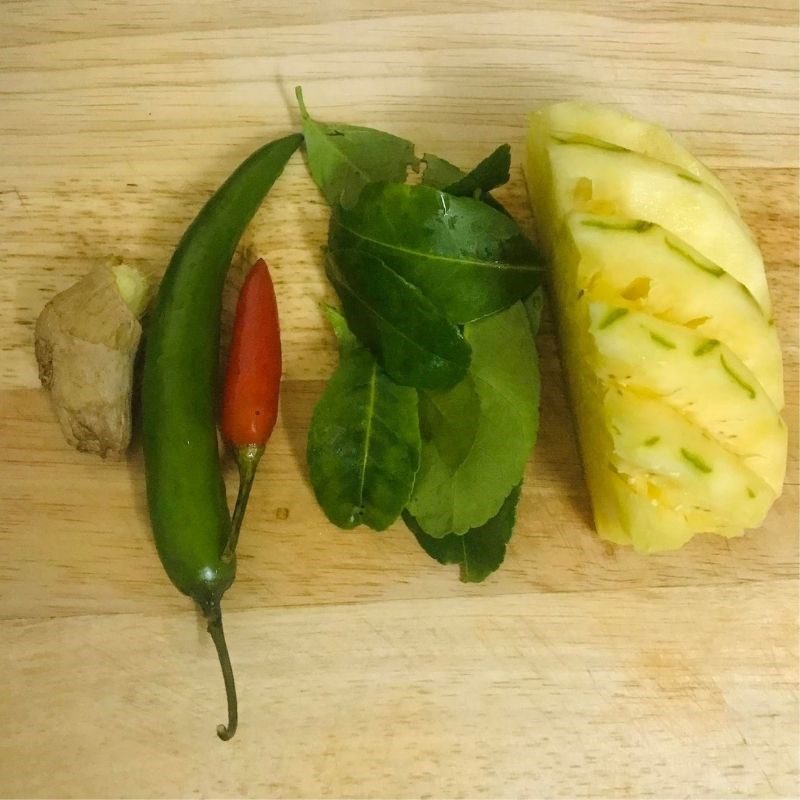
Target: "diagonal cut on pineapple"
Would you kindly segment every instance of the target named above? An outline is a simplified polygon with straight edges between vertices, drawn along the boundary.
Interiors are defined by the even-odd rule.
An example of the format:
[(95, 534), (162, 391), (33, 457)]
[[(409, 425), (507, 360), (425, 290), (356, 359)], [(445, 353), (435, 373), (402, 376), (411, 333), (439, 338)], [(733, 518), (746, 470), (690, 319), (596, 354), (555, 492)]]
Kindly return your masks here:
[[(722, 195), (730, 207), (738, 213), (738, 208), (734, 197), (713, 173), (661, 127), (629, 115), (615, 108), (574, 101), (566, 101), (546, 106), (530, 118), (531, 134), (542, 136), (551, 131), (563, 131), (605, 141), (616, 146), (674, 165), (713, 187)], [(533, 128), (540, 128), (543, 133), (534, 133)]]
[(786, 467), (787, 429), (779, 413), (783, 405), (782, 363), (761, 256), (735, 205), (713, 175), (660, 129), (605, 109), (584, 104), (558, 104), (531, 115), (526, 175), (538, 238), (548, 256), (562, 353), (597, 530), (600, 537), (648, 552), (680, 547), (698, 532), (732, 536), (760, 526), (782, 487)]
[(714, 532), (727, 532), (760, 524), (776, 493), (736, 456), (667, 404), (614, 386), (605, 396), (604, 409), (611, 426), (613, 446), (611, 461), (615, 471), (624, 478), (632, 491), (681, 514), (692, 528)]
[(787, 442), (786, 426), (772, 402), (754, 376), (732, 351), (718, 340), (708, 338), (687, 327), (671, 324), (650, 315), (621, 306), (588, 299), (589, 329), (595, 357), (594, 372), (603, 383), (619, 386), (638, 396), (658, 400), (676, 410), (691, 424), (719, 443), (771, 486), (776, 494), (780, 491), (785, 473)]
[(561, 259), (577, 259), (579, 273), (576, 278), (582, 286), (589, 286), (593, 296), (612, 302), (621, 298), (631, 306), (678, 325), (683, 325), (710, 339), (717, 339), (729, 347), (756, 377), (776, 407), (781, 409), (784, 404), (783, 368), (777, 332), (772, 321), (767, 319), (747, 288), (683, 241), (653, 223), (623, 218), (575, 213), (567, 215), (564, 236), (560, 247)]
[(715, 189), (677, 167), (598, 140), (563, 132), (552, 132), (538, 148), (542, 157), (529, 160), (529, 177), (536, 193), (536, 186), (549, 188), (551, 218), (560, 218), (572, 210), (629, 217), (655, 223), (676, 235), (747, 287), (766, 314), (770, 314), (770, 304), (762, 257), (750, 231)]

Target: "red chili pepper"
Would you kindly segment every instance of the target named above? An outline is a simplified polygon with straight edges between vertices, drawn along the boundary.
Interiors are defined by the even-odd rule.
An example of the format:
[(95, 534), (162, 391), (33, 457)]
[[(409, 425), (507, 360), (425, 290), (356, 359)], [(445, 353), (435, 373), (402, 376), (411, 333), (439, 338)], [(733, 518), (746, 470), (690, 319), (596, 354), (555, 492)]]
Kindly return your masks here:
[(259, 259), (247, 275), (238, 299), (224, 390), (221, 425), (223, 437), (232, 446), (240, 477), (239, 491), (232, 520), (231, 536), (226, 551), (234, 553), (256, 469), (267, 442), (276, 424), (282, 364), (279, 321), (276, 297), (267, 265), (263, 259)]

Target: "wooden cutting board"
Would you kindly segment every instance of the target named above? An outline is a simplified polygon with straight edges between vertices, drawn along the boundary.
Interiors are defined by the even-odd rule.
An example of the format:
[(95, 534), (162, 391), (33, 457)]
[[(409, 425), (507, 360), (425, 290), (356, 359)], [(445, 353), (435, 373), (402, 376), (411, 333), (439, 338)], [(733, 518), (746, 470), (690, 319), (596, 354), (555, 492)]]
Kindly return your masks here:
[[(703, 2), (404, 2), (104, 2), (32, 0), (2, 5), (0, 151), (0, 552), (0, 795), (8, 797), (773, 797), (798, 795), (798, 83), (797, 8), (790, 0)], [(383, 534), (338, 531), (325, 521), (309, 489), (303, 455), (311, 410), (334, 363), (333, 341), (318, 308), (330, 295), (321, 267), (328, 211), (296, 155), (244, 240), (273, 265), (285, 333), (285, 378), (281, 419), (256, 485), (241, 546), (240, 578), (226, 597), (226, 625), (239, 683), (242, 725), (235, 741), (223, 745), (213, 733), (225, 710), (214, 652), (190, 603), (174, 591), (159, 566), (146, 519), (141, 454), (117, 464), (73, 452), (62, 441), (48, 398), (39, 390), (32, 348), (32, 324), (47, 299), (112, 254), (159, 274), (202, 201), (249, 151), (299, 124), (292, 93), (298, 83), (318, 117), (385, 128), (464, 166), (506, 140), (513, 146), (513, 178), (500, 196), (524, 226), (529, 223), (520, 169), (525, 111), (550, 100), (578, 98), (614, 103), (669, 127), (729, 183), (763, 249), (786, 361), (791, 458), (786, 488), (762, 530), (735, 541), (701, 537), (679, 552), (644, 558), (594, 539), (549, 317), (540, 338), (543, 384), (541, 438), (527, 470), (518, 526), (503, 569), (480, 586), (466, 585), (427, 557), (400, 524)], [(232, 272), (225, 321), (241, 273)]]

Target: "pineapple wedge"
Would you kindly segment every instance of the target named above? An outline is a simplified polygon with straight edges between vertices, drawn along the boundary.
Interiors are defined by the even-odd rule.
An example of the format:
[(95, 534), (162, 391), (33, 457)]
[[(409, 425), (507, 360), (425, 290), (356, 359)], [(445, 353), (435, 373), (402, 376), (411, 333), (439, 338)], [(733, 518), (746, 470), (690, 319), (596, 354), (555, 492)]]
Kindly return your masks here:
[(602, 107), (582, 102), (569, 101), (549, 105), (531, 116), (530, 122), (531, 130), (537, 129), (544, 132), (559, 131), (600, 139), (623, 148), (679, 167), (717, 190), (732, 209), (738, 213), (738, 208), (735, 199), (722, 183), (710, 170), (683, 147), (663, 128), (631, 116), (611, 107)]
[(767, 319), (746, 287), (684, 242), (655, 224), (622, 218), (574, 213), (567, 216), (565, 235), (567, 240), (560, 244), (561, 259), (578, 259), (576, 278), (580, 287), (590, 287), (593, 296), (611, 302), (621, 298), (638, 308), (667, 321), (693, 329), (707, 338), (719, 340), (730, 348), (754, 375), (776, 407), (780, 409), (784, 404), (783, 369), (779, 342), (773, 321)]
[(654, 507), (666, 507), (682, 517), (690, 529), (732, 534), (760, 524), (775, 497), (775, 492), (737, 457), (674, 409), (660, 400), (636, 394), (616, 386), (609, 388), (604, 401), (605, 415), (611, 427), (613, 447), (610, 462), (615, 472), (623, 478), (632, 492), (649, 500)]
[(733, 537), (761, 523), (775, 497), (771, 487), (725, 448), (667, 404), (616, 385), (604, 384), (587, 369), (581, 378), (571, 375), (571, 393), (575, 406), (582, 409), (577, 418), (587, 483), (591, 494), (596, 528), (601, 538), (623, 545), (632, 545), (638, 552), (654, 552), (681, 547), (699, 531)]
[(689, 328), (672, 324), (640, 312), (594, 300), (588, 294), (589, 328), (596, 355), (593, 371), (603, 383), (624, 388), (644, 398), (653, 398), (679, 412), (690, 423), (725, 448), (778, 493), (785, 475), (787, 444), (787, 428), (774, 405), (751, 372), (725, 344), (701, 335)]
[(589, 105), (545, 108), (531, 118), (526, 176), (539, 240), (551, 262), (551, 284), (562, 352), (597, 531), (602, 538), (649, 552), (678, 548), (701, 531), (733, 537), (761, 524), (782, 487), (786, 461), (786, 427), (779, 414), (783, 404), (782, 366), (761, 256), (735, 206), (712, 175), (661, 130)]
[(770, 316), (770, 299), (761, 254), (751, 234), (741, 219), (713, 187), (678, 167), (634, 152), (598, 139), (556, 131), (543, 132), (541, 139), (538, 132), (529, 139), (527, 177), (535, 203), (543, 207), (534, 214), (541, 243), (547, 250), (553, 246), (550, 235), (552, 221), (561, 219), (571, 211), (616, 215), (655, 223), (676, 235), (747, 287), (766, 315)]

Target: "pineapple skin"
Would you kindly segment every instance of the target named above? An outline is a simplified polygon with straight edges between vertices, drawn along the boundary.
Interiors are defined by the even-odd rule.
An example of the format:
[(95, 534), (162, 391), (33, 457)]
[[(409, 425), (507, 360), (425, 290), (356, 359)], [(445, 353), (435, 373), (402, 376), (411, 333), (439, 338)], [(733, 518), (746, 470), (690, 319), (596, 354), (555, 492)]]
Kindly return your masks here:
[[(777, 338), (768, 315), (769, 297), (762, 291), (756, 311), (741, 304), (747, 292), (730, 288), (742, 285), (724, 270), (724, 281), (706, 291), (705, 313), (690, 320), (670, 317), (669, 309), (648, 307), (648, 298), (635, 291), (638, 285), (614, 274), (613, 247), (603, 264), (588, 264), (569, 229), (577, 213), (587, 210), (579, 178), (570, 197), (549, 173), (548, 123), (564, 131), (573, 110), (549, 107), (531, 117), (526, 175), (537, 238), (552, 267), (549, 288), (555, 306), (561, 351), (597, 533), (602, 538), (647, 553), (680, 548), (696, 534), (706, 532), (731, 537), (760, 525), (781, 489), (785, 470), (786, 427), (779, 413), (783, 402), (782, 365)], [(717, 379), (716, 392), (741, 393), (745, 385), (758, 399), (759, 413), (740, 421), (756, 445), (761, 443), (758, 430), (769, 430), (770, 440), (763, 455), (754, 459), (741, 449), (738, 455), (702, 427), (717, 422), (716, 436), (725, 431), (726, 419), (689, 418), (646, 382), (633, 388), (618, 383), (609, 356), (602, 354), (592, 333), (592, 316), (605, 302), (607, 314), (616, 307), (637, 312), (644, 321), (651, 315), (655, 338), (663, 338), (664, 326), (685, 325), (679, 333), (709, 342), (708, 331), (693, 330), (711, 322), (711, 330), (723, 330), (731, 340), (737, 340), (737, 311), (759, 338), (754, 346), (741, 336), (738, 348), (726, 350), (734, 378), (727, 387)], [(591, 105), (582, 104), (571, 132), (601, 138), (630, 150), (638, 147), (710, 183), (727, 204), (728, 225), (743, 227), (734, 203), (717, 179), (662, 131), (635, 120), (625, 132), (625, 116), (599, 108), (594, 119)], [(650, 274), (674, 292), (662, 253), (649, 260)], [(636, 373), (637, 353), (622, 347), (623, 360), (614, 362), (615, 370)], [(652, 221), (627, 218), (614, 206), (598, 210), (633, 224)], [(695, 370), (695, 381), (703, 380), (688, 396), (702, 398), (706, 378)], [(661, 245), (667, 236), (682, 241), (672, 230), (655, 226)], [(714, 262), (707, 254), (687, 246), (703, 265)], [(755, 262), (748, 278), (767, 285)], [(681, 357), (674, 357), (665, 369), (681, 372)], [(734, 401), (733, 406), (746, 414), (752, 413), (746, 403)], [(681, 444), (682, 439), (690, 445), (657, 452), (668, 443)], [(665, 383), (680, 391), (680, 380), (673, 376)], [(619, 247), (618, 261), (625, 263), (628, 248)], [(661, 444), (648, 451), (643, 442), (657, 439)], [(643, 420), (661, 428), (649, 435)], [(750, 367), (743, 364), (736, 349), (749, 358)], [(644, 258), (649, 251), (640, 247), (637, 258)], [(623, 168), (616, 180), (628, 179)], [(754, 370), (770, 390), (764, 389)], [(663, 380), (655, 388), (664, 391)], [(630, 288), (633, 296), (622, 296)]]

